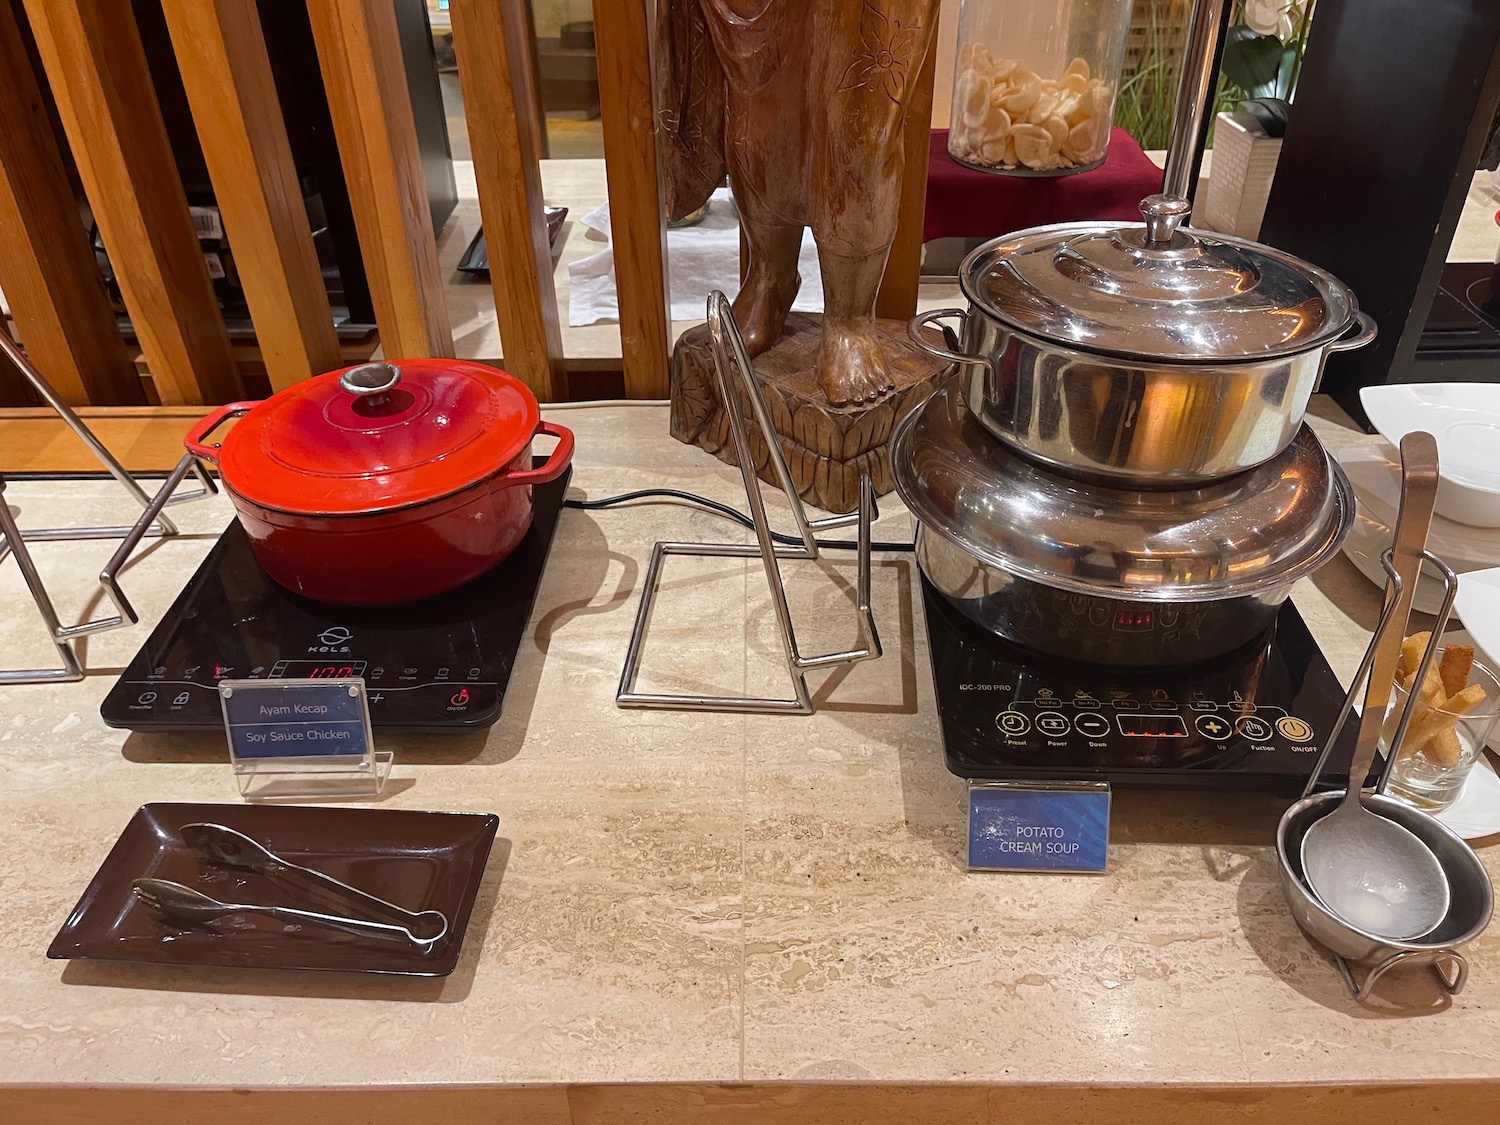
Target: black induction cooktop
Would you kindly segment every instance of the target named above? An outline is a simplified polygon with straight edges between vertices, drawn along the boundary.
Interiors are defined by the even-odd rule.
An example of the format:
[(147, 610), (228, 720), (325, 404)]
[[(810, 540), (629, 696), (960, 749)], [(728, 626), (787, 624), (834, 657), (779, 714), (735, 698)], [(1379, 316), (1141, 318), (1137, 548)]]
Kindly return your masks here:
[[(534, 487), (533, 526), (516, 550), (492, 570), (443, 595), (391, 607), (337, 607), (300, 597), (273, 582), (259, 566), (240, 522), (231, 524), (104, 700), (100, 713), (108, 726), (145, 731), (220, 729), (223, 723), (217, 685), (223, 679), (364, 677), (374, 727), (464, 730), (487, 726), (498, 720), (506, 687), (530, 617), (570, 476), (568, 472), (556, 481)], [(378, 560), (350, 560), (350, 565), (376, 565)]]
[[(924, 578), (922, 586), (947, 767), (958, 776), (980, 779), (1106, 780), (1113, 784), (1275, 792), (1293, 796), (1301, 792), (1342, 706), (1345, 693), (1292, 602), (1286, 601), (1267, 636), (1220, 660), (1183, 668), (1122, 671), (1051, 659), (1015, 646), (963, 618)], [(1357, 717), (1345, 725), (1321, 781), (1324, 787), (1343, 787), (1352, 757)]]

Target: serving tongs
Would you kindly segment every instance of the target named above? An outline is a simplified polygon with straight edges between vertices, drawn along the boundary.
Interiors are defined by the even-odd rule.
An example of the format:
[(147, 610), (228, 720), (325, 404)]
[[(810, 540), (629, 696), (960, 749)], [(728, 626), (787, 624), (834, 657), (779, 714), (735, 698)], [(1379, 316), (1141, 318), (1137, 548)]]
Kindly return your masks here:
[(424, 954), (438, 949), (448, 937), (448, 917), (435, 910), (413, 912), (356, 888), (315, 869), (290, 862), (243, 833), (218, 823), (201, 822), (184, 825), (181, 830), (182, 841), (210, 862), (271, 877), (293, 881), (326, 902), (348, 905), (386, 917), (389, 921), (274, 904), (225, 903), (173, 881), (148, 878), (133, 881), (135, 895), (163, 917), (202, 922), (237, 913), (257, 913), (285, 921), (315, 925), (373, 938), (403, 942)]

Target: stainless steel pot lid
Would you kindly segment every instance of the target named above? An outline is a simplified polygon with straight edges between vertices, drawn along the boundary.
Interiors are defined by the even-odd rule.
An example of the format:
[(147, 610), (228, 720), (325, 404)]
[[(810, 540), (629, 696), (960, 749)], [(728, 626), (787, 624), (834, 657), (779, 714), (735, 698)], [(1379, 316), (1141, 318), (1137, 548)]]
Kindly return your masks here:
[(1196, 488), (1176, 490), (1132, 490), (1087, 483), (1047, 471), (995, 440), (972, 416), (961, 396), (949, 385), (899, 422), (889, 444), (896, 489), (919, 522), (987, 564), (1058, 589), (1146, 601), (1204, 601), (1238, 597), (1285, 584), (1311, 573), (1339, 550), (1353, 523), (1354, 499), (1348, 480), (1305, 424), (1284, 453), (1255, 469)]
[(1117, 357), (1171, 362), (1246, 361), (1297, 353), (1331, 341), (1348, 329), (1357, 307), (1351, 291), (1331, 274), (1274, 248), (1231, 236), (1180, 227), (1191, 206), (1184, 200), (1156, 194), (1140, 203), (1145, 224), (1072, 223), (1033, 228), (981, 246), (966, 259), (959, 274), (968, 300), (1009, 326), (1063, 345)]

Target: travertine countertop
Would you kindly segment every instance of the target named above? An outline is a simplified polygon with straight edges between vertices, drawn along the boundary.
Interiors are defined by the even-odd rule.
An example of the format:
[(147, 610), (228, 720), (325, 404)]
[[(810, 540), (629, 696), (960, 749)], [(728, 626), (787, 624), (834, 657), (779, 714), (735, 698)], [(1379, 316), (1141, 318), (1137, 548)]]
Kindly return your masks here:
[[(439, 982), (318, 974), (172, 969), (47, 961), (42, 953), (133, 809), (147, 801), (236, 801), (218, 736), (144, 736), (104, 728), (96, 710), (114, 676), (146, 636), (146, 626), (90, 640), (85, 683), (0, 690), (0, 1083), (215, 1086), (816, 1081), (1037, 1084), (1360, 1084), (1500, 1079), (1500, 938), (1494, 931), (1469, 948), (1474, 970), (1464, 995), (1417, 1013), (1350, 1003), (1330, 962), (1299, 933), (1282, 904), (1269, 842), (1284, 801), (1250, 796), (1117, 792), (1108, 876), (981, 876), (964, 871), (964, 786), (943, 765), (911, 557), (887, 555), (877, 564), (876, 607), (887, 656), (816, 686), (821, 711), (811, 718), (617, 711), (612, 700), (648, 552), (656, 539), (741, 538), (731, 525), (678, 506), (640, 506), (600, 512), (565, 511), (501, 721), (485, 736), (384, 738), (398, 757), (386, 807), (497, 812), (501, 834), (456, 974)], [(758, 563), (673, 560), (644, 659), (647, 683), (680, 688), (781, 691), (785, 677)], [(633, 405), (551, 411), (579, 434), (573, 496), (668, 484), (744, 505), (735, 471), (666, 437), (666, 407)], [(1376, 592), (1341, 557), (1297, 590), (1297, 601), (1341, 676), (1352, 673), (1377, 605)], [(149, 624), (164, 610), (231, 515), (223, 499), (174, 509), (190, 535), (155, 545), (123, 578)], [(788, 567), (805, 650), (850, 642), (852, 558), (832, 563), (840, 588), (809, 563)], [(107, 482), (29, 482), (6, 489), (24, 524), (117, 521), (125, 507)], [(66, 620), (77, 617), (107, 548), (87, 543), (35, 548)], [(12, 563), (0, 568), (0, 649), (9, 668), (49, 655)], [(890, 500), (876, 537), (909, 538), (909, 518)], [(1432, 995), (1420, 978), (1387, 994), (1405, 1000)], [(1332, 421), (1317, 421), (1330, 444), (1352, 436)]]

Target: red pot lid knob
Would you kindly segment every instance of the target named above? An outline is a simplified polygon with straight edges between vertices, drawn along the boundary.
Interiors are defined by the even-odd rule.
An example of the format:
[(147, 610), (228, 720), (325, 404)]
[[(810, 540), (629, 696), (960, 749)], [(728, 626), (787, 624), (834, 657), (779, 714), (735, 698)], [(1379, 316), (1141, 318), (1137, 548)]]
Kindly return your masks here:
[(524, 384), (504, 372), (476, 363), (436, 359), (371, 362), (315, 377), (276, 394), (251, 410), (227, 435), (219, 463), (231, 490), (264, 507), (307, 514), (357, 514), (410, 506), (458, 492), (501, 473), (528, 446), (541, 420), (536, 400)]

